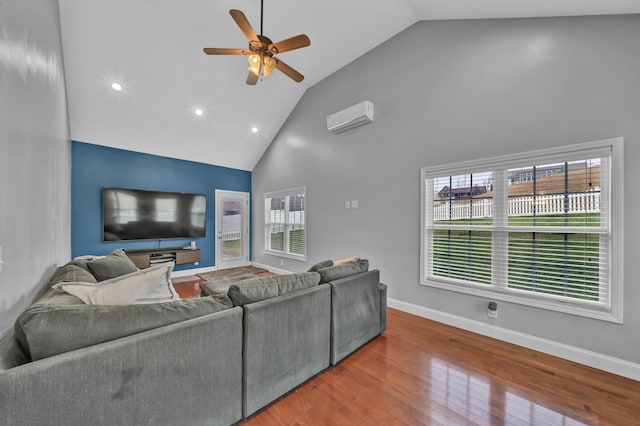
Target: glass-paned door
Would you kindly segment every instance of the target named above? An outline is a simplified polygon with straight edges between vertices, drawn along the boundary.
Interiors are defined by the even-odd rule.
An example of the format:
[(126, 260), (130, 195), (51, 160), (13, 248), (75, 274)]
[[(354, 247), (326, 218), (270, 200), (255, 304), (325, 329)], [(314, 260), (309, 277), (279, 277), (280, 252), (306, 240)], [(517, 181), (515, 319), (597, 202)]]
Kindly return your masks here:
[(216, 190), (216, 267), (220, 269), (247, 265), (249, 260), (248, 258), (249, 238), (248, 228), (249, 212), (249, 193), (232, 191)]

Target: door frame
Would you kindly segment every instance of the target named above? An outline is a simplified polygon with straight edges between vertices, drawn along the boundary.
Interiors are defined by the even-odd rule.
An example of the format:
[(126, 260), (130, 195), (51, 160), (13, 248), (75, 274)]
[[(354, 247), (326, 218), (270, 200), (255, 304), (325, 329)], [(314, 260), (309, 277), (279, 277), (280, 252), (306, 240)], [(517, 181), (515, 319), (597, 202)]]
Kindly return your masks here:
[[(215, 265), (217, 269), (239, 266), (245, 266), (249, 264), (249, 259), (250, 235), (249, 231), (250, 221), (250, 193), (247, 192), (223, 190), (215, 189), (215, 233), (214, 237)], [(222, 247), (223, 242), (221, 233), (222, 227), (223, 199), (228, 197), (236, 198), (242, 201), (244, 208), (242, 213), (241, 234), (241, 259), (227, 262), (224, 261), (222, 257), (223, 252)]]

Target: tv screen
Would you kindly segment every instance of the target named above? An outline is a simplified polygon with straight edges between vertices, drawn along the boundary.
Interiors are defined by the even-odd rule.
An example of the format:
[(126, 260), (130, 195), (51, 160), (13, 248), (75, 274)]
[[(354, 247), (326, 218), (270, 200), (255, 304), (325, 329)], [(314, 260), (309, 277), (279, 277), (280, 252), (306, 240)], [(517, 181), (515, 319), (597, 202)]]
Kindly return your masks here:
[(146, 190), (103, 187), (102, 191), (103, 211), (103, 241), (192, 238), (205, 238), (206, 195), (198, 194), (152, 191)]

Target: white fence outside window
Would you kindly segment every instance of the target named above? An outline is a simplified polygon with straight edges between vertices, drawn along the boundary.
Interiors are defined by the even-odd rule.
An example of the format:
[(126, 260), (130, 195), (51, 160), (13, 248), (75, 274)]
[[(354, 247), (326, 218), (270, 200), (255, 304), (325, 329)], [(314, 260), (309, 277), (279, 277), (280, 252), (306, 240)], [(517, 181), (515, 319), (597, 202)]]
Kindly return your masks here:
[[(591, 192), (589, 193), (572, 193), (566, 195), (567, 210), (565, 211), (565, 194), (510, 197), (508, 201), (508, 217), (525, 216), (533, 216), (535, 207), (535, 215), (542, 215), (600, 213), (600, 192)], [(493, 198), (481, 198), (468, 201), (453, 200), (441, 201), (434, 201), (433, 212), (434, 221), (476, 218), (487, 218), (493, 216)]]
[(239, 214), (232, 215), (226, 215), (222, 217), (222, 230), (223, 228), (222, 239), (224, 241), (233, 241), (241, 239), (241, 220), (242, 216)]

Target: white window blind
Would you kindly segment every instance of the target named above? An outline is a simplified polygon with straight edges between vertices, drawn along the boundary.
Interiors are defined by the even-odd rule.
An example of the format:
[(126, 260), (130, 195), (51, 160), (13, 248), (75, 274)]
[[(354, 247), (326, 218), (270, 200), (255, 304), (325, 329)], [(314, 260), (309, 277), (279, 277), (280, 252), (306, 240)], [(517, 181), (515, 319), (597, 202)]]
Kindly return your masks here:
[(306, 188), (297, 188), (288, 190), (271, 192), (264, 195), (265, 209), (265, 252), (272, 254), (304, 260), (306, 259), (305, 211)]
[(614, 321), (621, 321), (621, 284), (617, 273), (612, 266), (621, 263), (621, 247), (612, 246), (613, 235), (620, 232), (621, 220), (621, 158), (622, 140), (614, 139), (555, 149), (422, 169), (423, 207), (423, 284)]

